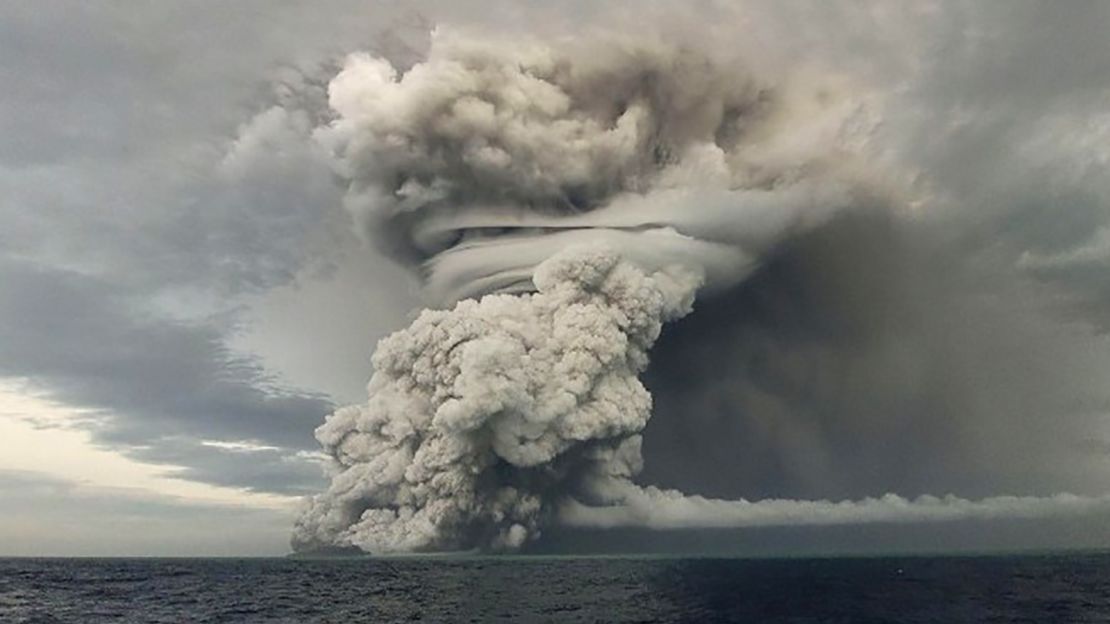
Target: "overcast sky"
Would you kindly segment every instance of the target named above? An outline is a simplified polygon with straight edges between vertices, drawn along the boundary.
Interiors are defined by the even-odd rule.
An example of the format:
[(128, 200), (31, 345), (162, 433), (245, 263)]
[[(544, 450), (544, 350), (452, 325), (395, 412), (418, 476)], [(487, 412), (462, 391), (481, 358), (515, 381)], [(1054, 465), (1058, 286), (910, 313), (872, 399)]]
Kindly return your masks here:
[[(881, 101), (871, 152), (905, 187), (919, 218), (904, 247), (872, 232), (847, 255), (832, 231), (748, 288), (767, 293), (798, 283), (832, 311), (784, 318), (768, 300), (742, 291), (707, 305), (703, 320), (665, 334), (648, 377), (661, 413), (645, 436), (646, 480), (711, 495), (832, 497), (955, 491), (965, 496), (1110, 492), (1110, 345), (1110, 81), (1110, 5), (1103, 3), (683, 3), (681, 12), (665, 5), (584, 3), (191, 2), (0, 2), (0, 365), (0, 554), (283, 554), (298, 497), (324, 487), (312, 431), (337, 404), (362, 400), (375, 340), (406, 324), (421, 304), (416, 282), (362, 242), (341, 205), (343, 191), (307, 136), (328, 119), (325, 86), (345, 54), (362, 49), (416, 61), (429, 24), (479, 28), (523, 36), (642, 27), (727, 47), (768, 75), (804, 66), (843, 74)], [(762, 369), (755, 344), (766, 351), (822, 361), (844, 374), (844, 388), (832, 394), (792, 394), (789, 365)], [(1065, 538), (1053, 543), (1043, 527), (1013, 529), (1006, 545), (1110, 545), (1103, 518), (1068, 526)], [(705, 389), (725, 355), (683, 359), (684, 344), (728, 343), (734, 377)], [(864, 341), (812, 338), (828, 318), (847, 319), (835, 332), (858, 330)], [(918, 548), (929, 540), (917, 531), (903, 541), (883, 530), (881, 544)], [(860, 545), (860, 537), (832, 531), (829, 544)], [(893, 258), (911, 269), (875, 269), (874, 257)], [(905, 428), (892, 429), (889, 415), (904, 414)], [(732, 436), (736, 444), (703, 445)]]

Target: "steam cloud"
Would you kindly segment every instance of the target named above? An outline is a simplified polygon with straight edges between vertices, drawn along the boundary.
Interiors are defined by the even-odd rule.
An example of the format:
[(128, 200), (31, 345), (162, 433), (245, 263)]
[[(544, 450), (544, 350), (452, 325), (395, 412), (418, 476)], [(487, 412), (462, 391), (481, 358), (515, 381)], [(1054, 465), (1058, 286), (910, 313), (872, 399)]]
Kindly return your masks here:
[(973, 501), (950, 495), (940, 497), (925, 495), (911, 499), (892, 494), (855, 501), (765, 500), (757, 501), (712, 499), (654, 487), (640, 487), (625, 481), (613, 481), (606, 484), (594, 484), (598, 492), (604, 492), (611, 505), (587, 506), (573, 500), (564, 503), (559, 510), (559, 521), (566, 525), (592, 528), (643, 527), (656, 529), (707, 528), (855, 524), (881, 522), (913, 522), (1003, 518), (1040, 518), (1110, 510), (1110, 497), (1090, 497), (1063, 493), (1045, 497), (1025, 496), (995, 496)]
[(851, 175), (851, 135), (866, 130), (866, 111), (828, 86), (790, 93), (764, 85), (742, 71), (687, 50), (624, 40), (582, 48), (580, 40), (542, 46), (480, 41), (441, 32), (434, 36), (427, 60), (400, 74), (386, 59), (354, 54), (329, 86), (329, 102), (339, 118), (319, 136), (337, 155), (341, 174), (350, 181), (346, 204), (375, 239), (402, 261), (422, 269), (427, 296), (440, 305), (491, 292), (531, 291), (532, 272), (540, 262), (572, 243), (601, 241), (648, 271), (678, 263), (702, 269), (711, 289), (740, 281), (777, 240), (820, 223), (845, 207), (875, 204), (871, 189)]
[(647, 422), (652, 400), (636, 376), (647, 366), (647, 350), (659, 334), (663, 322), (687, 313), (700, 277), (682, 269), (648, 275), (610, 252), (597, 249), (570, 249), (542, 263), (535, 273), (536, 294), (486, 296), (479, 301), (463, 300), (450, 311), (425, 311), (410, 328), (396, 333), (378, 345), (368, 405), (345, 407), (332, 415), (316, 434), (339, 468), (330, 488), (300, 522), (295, 540), (301, 543), (349, 543), (378, 552), (482, 545), (516, 547), (535, 534), (550, 511), (549, 495), (586, 473), (633, 473), (639, 461), (637, 434)]
[(944, 519), (1041, 514), (1062, 508), (1086, 509), (1106, 501), (1076, 497), (963, 499), (882, 497), (854, 502), (713, 500), (633, 483), (643, 467), (640, 434), (648, 422), (653, 400), (638, 378), (663, 324), (690, 312), (695, 291), (716, 292), (741, 282), (786, 242), (845, 212), (892, 210), (891, 192), (862, 172), (854, 145), (872, 127), (868, 107), (836, 84), (766, 85), (731, 64), (678, 47), (618, 39), (583, 47), (580, 42), (537, 44), (482, 40), (438, 32), (424, 60), (402, 72), (386, 59), (355, 53), (327, 88), (335, 120), (315, 133), (349, 184), (345, 201), (368, 235), (399, 260), (420, 272), (429, 302), (448, 308), (425, 310), (410, 327), (382, 340), (374, 356), (368, 403), (339, 409), (315, 433), (330, 458), (332, 485), (308, 503), (294, 530), (295, 549), (356, 545), (374, 552), (520, 547), (553, 521), (575, 526), (713, 527)]

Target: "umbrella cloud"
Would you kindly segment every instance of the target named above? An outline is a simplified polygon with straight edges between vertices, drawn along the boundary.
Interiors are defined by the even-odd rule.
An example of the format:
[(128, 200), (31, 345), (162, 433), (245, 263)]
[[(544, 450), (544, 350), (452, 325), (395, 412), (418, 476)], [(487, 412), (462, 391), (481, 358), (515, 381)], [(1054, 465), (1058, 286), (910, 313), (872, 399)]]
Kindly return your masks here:
[(698, 268), (712, 289), (740, 281), (778, 239), (821, 223), (840, 210), (877, 204), (878, 192), (855, 173), (851, 144), (868, 126), (868, 110), (833, 84), (792, 88), (764, 85), (740, 68), (682, 48), (625, 39), (587, 45), (575, 40), (545, 45), (481, 40), (450, 33), (435, 33), (426, 60), (401, 73), (385, 59), (354, 53), (328, 87), (328, 100), (337, 120), (316, 134), (334, 155), (339, 174), (349, 182), (345, 202), (369, 234), (398, 259), (421, 270), (429, 299), (439, 304), (488, 293), (530, 290), (532, 272), (539, 263), (570, 243), (602, 242), (649, 270), (678, 263)]

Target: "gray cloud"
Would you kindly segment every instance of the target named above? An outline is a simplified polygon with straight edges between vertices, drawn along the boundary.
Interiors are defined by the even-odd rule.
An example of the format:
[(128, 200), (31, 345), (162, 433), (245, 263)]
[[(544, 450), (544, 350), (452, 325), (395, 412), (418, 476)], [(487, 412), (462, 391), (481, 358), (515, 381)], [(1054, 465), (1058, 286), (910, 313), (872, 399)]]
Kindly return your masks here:
[[(89, 428), (96, 442), (143, 460), (180, 465), (183, 478), (281, 493), (302, 493), (320, 478), (318, 466), (297, 453), (310, 446), (312, 424), (332, 407), (327, 396), (295, 389), (248, 353), (235, 353), (227, 344), (242, 328), (242, 310), (275, 287), (326, 278), (343, 255), (357, 253), (358, 245), (342, 215), (330, 172), (316, 159), (303, 135), (321, 110), (312, 76), (327, 64), (334, 44), (333, 21), (309, 28), (304, 8), (263, 4), (203, 8), (61, 3), (45, 7), (6, 6), (0, 10), (0, 72), (11, 93), (0, 105), (0, 124), (6, 137), (0, 157), (0, 375), (28, 378), (56, 400), (98, 410), (96, 418), (69, 424)], [(277, 448), (249, 453), (202, 445), (202, 441), (251, 440)], [(289, 115), (251, 116), (278, 103)], [(366, 39), (352, 26), (343, 38)]]
[[(830, 70), (863, 77), (867, 88), (886, 94), (875, 155), (904, 174), (913, 201), (909, 214), (886, 220), (841, 221), (785, 249), (755, 279), (721, 298), (701, 301), (695, 314), (664, 332), (645, 380), (656, 396), (656, 413), (644, 435), (645, 481), (717, 496), (859, 496), (894, 491), (909, 495), (942, 490), (977, 496), (998, 492), (1049, 493), (1060, 489), (1102, 493), (1110, 464), (1103, 448), (1110, 416), (1106, 374), (1110, 363), (1105, 337), (1110, 299), (1106, 284), (1106, 225), (1110, 220), (1110, 191), (1105, 180), (1109, 47), (1094, 25), (1110, 22), (1106, 7), (1092, 2), (1065, 14), (1035, 3), (952, 3), (893, 8), (871, 5), (775, 8), (756, 3), (753, 17), (770, 39), (780, 35), (793, 43), (786, 56), (796, 60), (818, 49)], [(813, 35), (830, 32), (844, 35), (817, 42)]]
[(974, 497), (1000, 493), (1046, 494), (1058, 491), (1104, 492), (1107, 457), (1079, 451), (1091, 439), (1105, 439), (1108, 405), (1105, 377), (1110, 355), (1089, 327), (1065, 324), (1045, 315), (1042, 290), (1004, 268), (906, 224), (860, 221), (837, 223), (788, 249), (742, 288), (714, 300), (703, 300), (694, 315), (668, 329), (659, 342), (645, 380), (656, 396), (655, 416), (645, 433), (646, 480), (719, 497), (856, 497), (893, 491), (908, 495), (948, 492)]
[(0, 533), (6, 537), (0, 551), (5, 556), (274, 556), (283, 554), (290, 520), (289, 512), (246, 507), (192, 502), (119, 488), (103, 488), (21, 471), (0, 471)]
[[(184, 474), (212, 482), (288, 493), (307, 484), (306, 470), (319, 473), (292, 454), (310, 446), (310, 425), (332, 405), (321, 395), (282, 392), (256, 364), (227, 351), (217, 327), (145, 317), (119, 288), (84, 276), (3, 262), (4, 281), (0, 285), (0, 318), (6, 319), (0, 330), (0, 374), (31, 378), (59, 400), (101, 410), (102, 416), (80, 424), (92, 430), (96, 440), (147, 460), (191, 466)], [(204, 439), (256, 441), (286, 450), (251, 456), (197, 446)]]

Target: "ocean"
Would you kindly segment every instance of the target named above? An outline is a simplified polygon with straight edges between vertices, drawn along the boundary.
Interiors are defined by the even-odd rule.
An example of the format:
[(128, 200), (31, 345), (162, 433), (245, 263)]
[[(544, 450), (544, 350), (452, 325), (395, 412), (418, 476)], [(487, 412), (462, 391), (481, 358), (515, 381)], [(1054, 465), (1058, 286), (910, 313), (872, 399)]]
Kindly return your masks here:
[(749, 622), (833, 623), (1110, 622), (1110, 554), (1054, 554), (1056, 555), (773, 559), (641, 557), (515, 557), (371, 558), (340, 560), (234, 559), (0, 559), (0, 623), (29, 623), (424, 622)]

